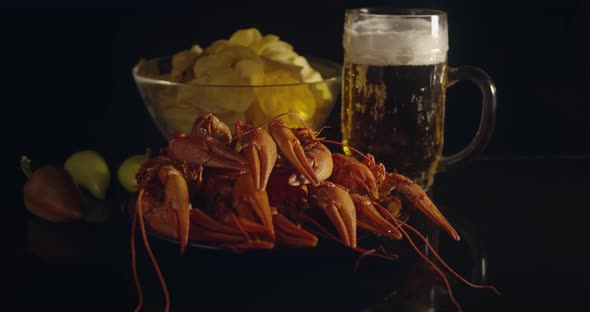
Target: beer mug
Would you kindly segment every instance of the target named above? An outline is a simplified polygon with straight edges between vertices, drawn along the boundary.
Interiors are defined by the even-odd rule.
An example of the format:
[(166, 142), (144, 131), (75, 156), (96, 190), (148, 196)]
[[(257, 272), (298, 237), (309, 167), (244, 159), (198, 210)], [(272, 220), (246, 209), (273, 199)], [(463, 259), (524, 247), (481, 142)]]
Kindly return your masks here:
[[(447, 16), (445, 12), (427, 9), (394, 9), (360, 8), (346, 10), (343, 39), (344, 57), (342, 88), (341, 126), (344, 144), (374, 155), (379, 162), (383, 162), (388, 170), (406, 175), (423, 188), (429, 188), (432, 184), (436, 173), (453, 167), (473, 157), (487, 145), (494, 127), (496, 106), (495, 86), (489, 77), (480, 69), (473, 67), (451, 67), (447, 66), (448, 36)], [(445, 89), (461, 79), (471, 80), (478, 85), (483, 95), (481, 119), (478, 132), (468, 146), (456, 154), (449, 156), (442, 156), (445, 112)], [(345, 146), (344, 150), (349, 156), (353, 152)]]

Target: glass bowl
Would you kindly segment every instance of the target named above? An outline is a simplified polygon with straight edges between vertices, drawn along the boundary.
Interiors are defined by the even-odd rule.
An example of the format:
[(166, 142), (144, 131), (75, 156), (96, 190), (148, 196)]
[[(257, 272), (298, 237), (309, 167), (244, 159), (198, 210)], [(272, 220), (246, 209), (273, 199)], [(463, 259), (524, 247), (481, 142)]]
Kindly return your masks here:
[[(190, 132), (195, 118), (210, 111), (232, 129), (237, 119), (254, 125), (258, 125), (269, 119), (286, 112), (294, 113), (300, 116), (308, 127), (316, 130), (322, 127), (339, 99), (341, 90), (341, 65), (321, 58), (307, 57), (309, 65), (321, 74), (323, 80), (316, 82), (276, 85), (202, 85), (172, 82), (164, 79), (172, 71), (172, 56), (166, 56), (142, 61), (132, 69), (132, 74), (144, 103), (152, 118), (164, 136), (168, 138), (176, 131)], [(283, 118), (291, 128), (304, 126), (296, 116), (288, 115)]]

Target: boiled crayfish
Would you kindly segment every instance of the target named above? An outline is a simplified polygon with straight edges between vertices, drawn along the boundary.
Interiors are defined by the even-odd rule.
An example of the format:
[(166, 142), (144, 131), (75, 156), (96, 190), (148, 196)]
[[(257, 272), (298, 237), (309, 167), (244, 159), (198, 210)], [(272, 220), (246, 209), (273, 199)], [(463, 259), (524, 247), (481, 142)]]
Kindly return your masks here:
[[(406, 228), (418, 234), (412, 227), (396, 218), (401, 210), (401, 196), (435, 222), (455, 240), (459, 240), (458, 234), (421, 188), (404, 176), (389, 172), (371, 156), (357, 152), (360, 159), (329, 151), (324, 142), (338, 143), (318, 137), (319, 133), (306, 127), (290, 128), (278, 116), (257, 127), (237, 121), (234, 132), (210, 112), (197, 118), (190, 133), (176, 133), (170, 138), (168, 146), (162, 149), (159, 155), (143, 164), (136, 176), (139, 186), (133, 228), (139, 219), (144, 242), (159, 276), (165, 293), (168, 311), (169, 298), (164, 280), (151, 251), (146, 236), (146, 224), (151, 230), (179, 241), (181, 254), (192, 241), (236, 249), (259, 248), (269, 249), (277, 246), (296, 247), (316, 247), (319, 234), (333, 238), (347, 247), (363, 252), (368, 252), (357, 246), (357, 228), (394, 239), (409, 238)], [(330, 224), (318, 221), (318, 214)], [(412, 242), (415, 250), (421, 253)]]

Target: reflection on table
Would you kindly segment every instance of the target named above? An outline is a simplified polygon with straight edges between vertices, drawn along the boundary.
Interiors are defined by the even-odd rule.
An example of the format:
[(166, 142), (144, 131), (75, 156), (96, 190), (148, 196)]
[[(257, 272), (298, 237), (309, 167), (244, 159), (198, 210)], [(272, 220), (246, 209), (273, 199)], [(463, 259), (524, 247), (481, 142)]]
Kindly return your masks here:
[[(584, 228), (586, 221), (582, 218), (566, 218), (556, 224), (554, 212), (560, 211), (569, 216), (581, 207), (586, 186), (584, 182), (590, 171), (590, 161), (584, 159), (563, 161), (542, 159), (538, 160), (483, 160), (452, 173), (439, 175), (431, 195), (463, 237), (460, 242), (453, 241), (443, 232), (423, 220), (419, 227), (453, 269), (474, 283), (494, 283), (504, 294), (498, 297), (488, 290), (471, 288), (449, 275), (455, 296), (465, 311), (496, 311), (502, 307), (529, 307), (542, 304), (534, 298), (540, 294), (547, 294), (542, 305), (575, 307), (584, 290), (568, 281), (568, 276), (589, 276), (584, 262), (588, 259), (588, 250), (579, 248), (575, 228)], [(170, 290), (174, 310), (225, 311), (235, 310), (282, 311), (455, 311), (439, 275), (412, 251), (406, 241), (378, 240), (389, 251), (398, 254), (400, 260), (394, 261), (368, 256), (363, 258), (356, 272), (354, 268), (360, 254), (323, 240), (316, 249), (227, 252), (190, 248), (184, 256), (179, 255), (178, 246), (169, 242), (150, 239)], [(79, 223), (55, 225), (27, 214), (25, 271), (23, 278), (26, 294), (34, 294), (39, 299), (25, 302), (27, 306), (53, 310), (80, 308), (95, 310), (132, 310), (138, 302), (131, 270), (130, 241), (130, 221), (122, 214), (114, 214), (109, 222), (103, 225)], [(161, 288), (142, 244), (137, 244), (138, 266), (145, 299), (145, 310), (160, 310), (164, 301)], [(568, 241), (554, 235), (568, 235)], [(577, 257), (565, 257), (569, 253)]]

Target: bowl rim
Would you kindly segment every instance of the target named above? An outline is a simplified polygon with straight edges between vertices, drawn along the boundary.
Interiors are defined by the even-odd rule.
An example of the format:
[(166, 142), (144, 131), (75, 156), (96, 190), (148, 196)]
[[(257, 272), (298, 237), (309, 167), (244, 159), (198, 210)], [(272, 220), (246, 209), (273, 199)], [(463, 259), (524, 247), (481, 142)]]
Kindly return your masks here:
[[(132, 68), (132, 74), (136, 83), (147, 83), (171, 86), (195, 87), (200, 88), (205, 87), (228, 88), (270, 88), (275, 87), (298, 86), (310, 86), (318, 84), (331, 83), (341, 81), (342, 65), (330, 60), (324, 58), (312, 56), (307, 56), (306, 58), (309, 63), (321, 63), (335, 69), (339, 74), (332, 77), (322, 79), (321, 81), (284, 84), (260, 85), (238, 85), (216, 84), (205, 84), (183, 83), (154, 78), (143, 76), (138, 73), (139, 67), (143, 62), (141, 61)], [(145, 59), (145, 62), (152, 62), (173, 57), (170, 55), (166, 56), (162, 56)]]

